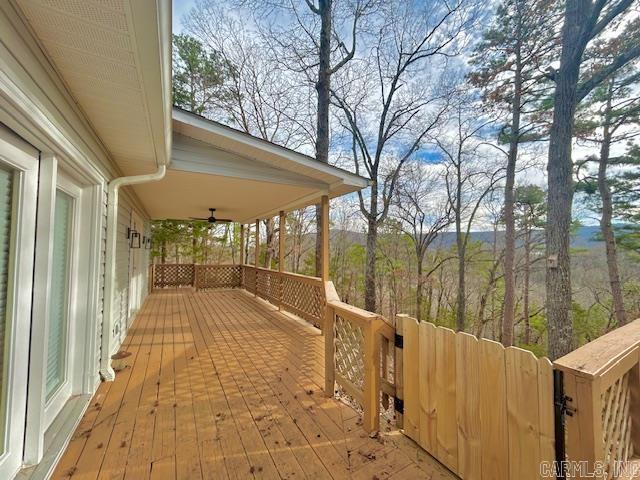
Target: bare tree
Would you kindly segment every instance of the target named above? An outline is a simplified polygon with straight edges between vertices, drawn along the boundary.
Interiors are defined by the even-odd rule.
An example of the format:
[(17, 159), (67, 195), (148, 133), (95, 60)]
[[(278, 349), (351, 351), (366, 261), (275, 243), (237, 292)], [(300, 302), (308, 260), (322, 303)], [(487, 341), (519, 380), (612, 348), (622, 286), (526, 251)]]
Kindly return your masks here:
[(398, 184), (394, 201), (393, 210), (394, 216), (400, 220), (400, 228), (411, 239), (414, 249), (416, 260), (416, 318), (420, 321), (423, 316), (423, 297), (425, 280), (445, 262), (452, 257), (441, 258), (425, 275), (423, 270), (427, 251), (440, 233), (452, 224), (451, 205), (443, 193), (444, 179), (441, 170), (435, 165), (426, 164), (420, 161), (415, 161), (408, 164), (402, 173), (402, 181)]
[(314, 139), (312, 125), (314, 112), (305, 105), (305, 93), (292, 75), (281, 67), (264, 41), (247, 22), (243, 22), (225, 12), (218, 2), (211, 0), (201, 0), (189, 12), (184, 20), (185, 29), (204, 44), (226, 67), (220, 95), (209, 103), (206, 113), (247, 133), (292, 149), (302, 149), (312, 146)]
[[(372, 181), (368, 199), (359, 191), (360, 209), (367, 223), (367, 253), (365, 283), (365, 308), (375, 311), (377, 307), (376, 292), (376, 255), (378, 230), (387, 217), (400, 171), (404, 164), (421, 149), (428, 135), (438, 123), (447, 108), (447, 92), (442, 81), (446, 74), (449, 57), (456, 55), (467, 41), (467, 33), (477, 17), (474, 4), (460, 0), (453, 3), (435, 2), (419, 6), (411, 2), (389, 2), (382, 12), (376, 35), (367, 55), (350, 64), (332, 90), (332, 100), (341, 110), (340, 121), (352, 139), (352, 153), (356, 172), (367, 175)], [(428, 76), (429, 82), (422, 81)]]
[[(380, 0), (268, 0), (235, 0), (238, 4), (252, 7), (259, 21), (259, 27), (268, 44), (274, 49), (276, 58), (285, 69), (302, 75), (307, 84), (313, 86), (317, 94), (315, 126), (315, 155), (318, 161), (329, 163), (330, 129), (329, 115), (331, 82), (332, 77), (355, 57), (358, 40), (365, 18), (377, 9)], [(321, 248), (319, 236), (316, 236), (316, 274), (319, 274)], [(319, 205), (316, 209), (316, 225), (319, 232), (321, 224)]]
[(445, 184), (447, 196), (454, 216), (458, 262), (458, 284), (456, 308), (456, 328), (460, 331), (464, 331), (466, 322), (466, 254), (471, 231), (476, 221), (486, 198), (504, 178), (504, 153), (489, 147), (483, 135), (486, 129), (494, 122), (478, 117), (478, 109), (465, 96), (461, 96), (450, 115), (446, 128), (453, 132), (451, 138), (440, 137), (435, 140), (443, 156), (445, 164)]

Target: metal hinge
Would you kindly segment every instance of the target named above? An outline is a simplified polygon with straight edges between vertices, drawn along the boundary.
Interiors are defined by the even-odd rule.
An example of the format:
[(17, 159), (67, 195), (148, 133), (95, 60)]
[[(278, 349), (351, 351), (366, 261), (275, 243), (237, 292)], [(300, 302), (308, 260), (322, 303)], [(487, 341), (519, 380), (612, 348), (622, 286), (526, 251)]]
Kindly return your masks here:
[(569, 403), (573, 401), (573, 399), (566, 395), (562, 395), (560, 399), (556, 399), (554, 403), (556, 407), (560, 409), (560, 413), (564, 416), (564, 415), (572, 417), (576, 410), (575, 408), (570, 406)]
[(394, 338), (394, 347), (402, 349), (403, 347), (403, 336), (397, 333), (395, 333)]
[(403, 399), (400, 399), (396, 397), (394, 397), (394, 410), (398, 413), (403, 414), (404, 412), (404, 403)]

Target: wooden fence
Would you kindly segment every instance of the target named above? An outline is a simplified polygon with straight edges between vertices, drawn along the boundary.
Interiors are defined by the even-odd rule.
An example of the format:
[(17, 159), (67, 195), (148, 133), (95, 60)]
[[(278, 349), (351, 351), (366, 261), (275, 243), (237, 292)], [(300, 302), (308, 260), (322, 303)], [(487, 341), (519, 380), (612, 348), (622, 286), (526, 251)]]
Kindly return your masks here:
[(548, 358), (537, 359), (531, 352), (513, 347), (505, 348), (498, 343), (423, 322), (399, 315), (395, 325), (403, 335), (403, 385), (404, 407), (403, 423), (405, 433), (432, 455), (463, 479), (540, 479), (541, 461), (552, 465), (555, 459), (554, 429), (553, 370)]

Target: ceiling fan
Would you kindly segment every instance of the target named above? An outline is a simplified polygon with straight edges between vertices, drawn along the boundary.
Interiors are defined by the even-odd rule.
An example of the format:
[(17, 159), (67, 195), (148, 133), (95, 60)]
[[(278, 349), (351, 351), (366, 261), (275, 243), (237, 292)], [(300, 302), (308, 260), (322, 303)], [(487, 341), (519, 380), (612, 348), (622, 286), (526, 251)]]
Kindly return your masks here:
[(212, 224), (215, 223), (228, 223), (234, 221), (230, 219), (225, 219), (217, 218), (214, 216), (215, 208), (209, 208), (210, 214), (210, 216), (206, 218), (190, 217), (193, 220), (207, 221)]

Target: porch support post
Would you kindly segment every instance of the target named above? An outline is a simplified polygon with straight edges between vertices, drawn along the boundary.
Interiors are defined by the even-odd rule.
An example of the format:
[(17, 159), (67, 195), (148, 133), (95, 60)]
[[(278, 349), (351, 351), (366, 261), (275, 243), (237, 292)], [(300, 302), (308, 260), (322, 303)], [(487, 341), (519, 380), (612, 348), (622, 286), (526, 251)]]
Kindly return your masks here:
[(279, 272), (284, 272), (285, 247), (286, 237), (286, 217), (284, 211), (279, 211), (279, 249), (278, 266)]
[(242, 266), (245, 262), (244, 258), (245, 250), (245, 225), (241, 223), (240, 228), (240, 247), (239, 262)]
[(255, 268), (259, 267), (260, 249), (260, 243), (259, 224), (259, 220), (257, 219), (256, 218), (255, 225)]
[(329, 200), (328, 195), (323, 195), (321, 199), (321, 229), (320, 233), (321, 237), (321, 260), (320, 273), (321, 279), (325, 282), (329, 280)]
[(285, 252), (286, 232), (286, 218), (285, 211), (279, 211), (279, 234), (278, 265), (278, 269), (280, 274), (278, 280), (279, 281), (278, 288), (278, 294), (279, 298), (278, 305), (279, 310), (281, 310), (284, 299), (284, 279), (283, 275), (284, 269)]

